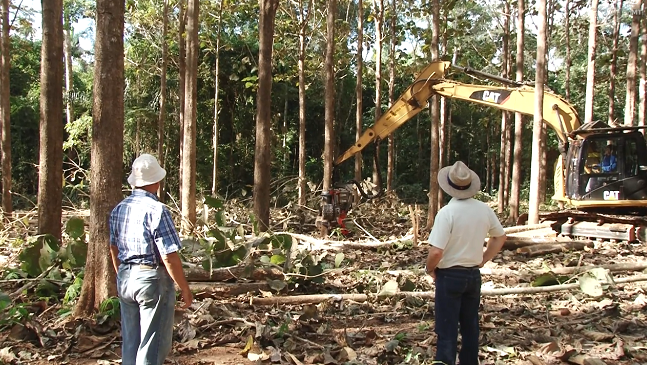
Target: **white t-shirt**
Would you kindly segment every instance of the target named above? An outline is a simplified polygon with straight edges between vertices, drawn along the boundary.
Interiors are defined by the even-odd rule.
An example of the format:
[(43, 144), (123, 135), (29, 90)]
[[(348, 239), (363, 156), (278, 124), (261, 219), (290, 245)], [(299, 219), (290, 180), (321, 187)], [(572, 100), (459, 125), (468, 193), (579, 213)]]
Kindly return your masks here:
[(460, 199), (452, 198), (450, 202), (439, 211), (435, 218), (434, 224), (428, 240), (430, 244), (443, 250), (443, 255), (437, 267), (444, 268), (455, 266), (473, 267), (480, 265), (483, 259), (483, 249), (485, 237), (498, 237), (504, 235), (504, 230), (493, 210), (484, 203), (474, 199)]

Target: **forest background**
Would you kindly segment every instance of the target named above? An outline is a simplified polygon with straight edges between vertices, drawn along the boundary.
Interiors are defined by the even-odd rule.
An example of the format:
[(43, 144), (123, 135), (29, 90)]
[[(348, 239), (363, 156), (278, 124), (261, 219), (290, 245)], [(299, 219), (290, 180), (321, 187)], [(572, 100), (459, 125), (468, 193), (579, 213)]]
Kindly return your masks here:
[[(39, 231), (61, 237), (60, 211), (46, 207), (92, 207), (92, 196), (105, 214), (115, 197), (103, 198), (104, 176), (124, 185), (132, 160), (144, 151), (158, 156), (168, 172), (161, 198), (182, 207), (182, 226), (188, 232), (196, 223), (196, 198), (211, 196), (248, 201), (253, 196), (275, 206), (293, 203), (316, 208), (317, 194), (331, 185), (331, 159), (353, 144), (358, 132), (373, 124), (430, 60), (439, 59), (532, 84), (547, 69), (546, 86), (571, 102), (586, 120), (645, 125), (647, 37), (641, 1), (554, 1), (530, 3), (502, 1), (339, 1), (244, 2), (112, 1), (64, 0), (59, 14), (55, 2), (43, 1), (41, 28), (34, 11), (21, 2), (4, 0), (4, 12), (3, 61), (9, 74), (1, 80), (11, 88), (1, 107), (3, 211), (39, 208)], [(513, 220), (520, 214), (520, 201), (530, 197), (532, 118), (514, 128), (511, 115), (492, 109), (434, 97), (430, 113), (423, 113), (396, 131), (380, 155), (384, 185), (404, 202), (430, 204), (428, 226), (441, 203), (435, 183), (437, 168), (461, 159), (484, 178), (484, 199), (496, 196), (499, 211)], [(123, 61), (117, 49), (95, 45), (94, 52), (79, 46), (85, 34), (72, 25), (84, 22), (98, 38), (123, 24)], [(557, 156), (556, 139), (549, 133), (540, 150), (540, 202), (551, 195), (551, 169)], [(364, 162), (337, 167), (339, 180), (375, 178), (368, 152)], [(106, 33), (101, 33), (99, 6), (122, 12), (124, 23), (105, 23)], [(254, 201), (254, 215), (266, 227), (270, 205)], [(90, 168), (94, 148), (107, 162), (116, 150), (122, 160)], [(90, 241), (99, 248), (92, 235), (102, 234), (98, 214), (91, 218)], [(546, 49), (546, 62), (537, 63), (537, 49)], [(91, 247), (89, 267), (98, 268), (97, 261)], [(476, 82), (466, 75), (456, 75), (462, 82)], [(62, 152), (62, 170), (55, 164)], [(92, 183), (102, 184), (90, 195)], [(512, 164), (517, 159), (520, 167), (516, 173)], [(440, 106), (440, 117), (432, 111)]]

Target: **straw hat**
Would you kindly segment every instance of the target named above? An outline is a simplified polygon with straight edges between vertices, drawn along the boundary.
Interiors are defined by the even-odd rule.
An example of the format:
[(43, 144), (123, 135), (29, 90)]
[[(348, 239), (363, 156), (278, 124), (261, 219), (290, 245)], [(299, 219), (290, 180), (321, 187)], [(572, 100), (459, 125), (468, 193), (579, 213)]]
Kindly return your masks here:
[(442, 167), (438, 174), (438, 181), (439, 185), (446, 193), (455, 198), (460, 199), (465, 199), (473, 197), (476, 193), (480, 191), (480, 178), (475, 172), (470, 169), (461, 161), (458, 161), (451, 166)]
[(164, 179), (166, 172), (159, 164), (156, 158), (149, 154), (142, 154), (133, 162), (131, 173), (127, 180), (130, 185), (134, 187), (141, 187), (154, 184)]

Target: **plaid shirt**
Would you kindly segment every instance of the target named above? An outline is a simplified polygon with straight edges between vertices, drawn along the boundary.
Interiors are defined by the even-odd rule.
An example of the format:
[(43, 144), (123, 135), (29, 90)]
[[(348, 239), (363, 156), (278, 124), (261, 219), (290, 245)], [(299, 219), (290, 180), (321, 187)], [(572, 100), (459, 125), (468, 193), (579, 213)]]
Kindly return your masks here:
[(118, 257), (121, 263), (134, 264), (161, 265), (161, 255), (166, 255), (180, 250), (181, 246), (180, 240), (171, 217), (170, 213), (163, 203), (159, 202), (155, 195), (141, 189), (134, 189), (131, 195), (118, 204), (111, 213), (109, 221), (110, 231), (110, 244), (118, 247), (119, 252)]

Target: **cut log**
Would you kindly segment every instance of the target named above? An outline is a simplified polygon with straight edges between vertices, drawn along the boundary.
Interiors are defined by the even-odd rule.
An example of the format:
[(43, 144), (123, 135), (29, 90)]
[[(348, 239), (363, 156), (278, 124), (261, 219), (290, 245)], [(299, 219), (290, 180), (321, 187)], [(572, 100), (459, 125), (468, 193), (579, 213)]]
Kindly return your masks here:
[(211, 273), (199, 267), (185, 268), (184, 271), (187, 281), (194, 282), (221, 282), (243, 278), (258, 281), (264, 281), (270, 279), (283, 279), (283, 272), (278, 268), (271, 267), (265, 268), (259, 268), (249, 269), (244, 266), (240, 265), (231, 267), (213, 269)]
[(521, 225), (503, 228), (506, 235), (514, 233), (522, 232), (540, 229), (543, 228), (547, 228), (552, 227), (550, 226), (556, 222), (554, 221), (546, 221), (538, 224), (528, 225)]
[[(377, 299), (387, 298), (390, 296), (378, 296), (374, 293), (369, 294), (324, 294), (289, 296), (281, 296), (265, 298), (251, 298), (249, 302), (253, 305), (272, 305), (293, 304), (297, 305), (302, 304), (315, 304), (330, 300), (334, 301), (345, 300), (352, 300), (356, 302), (365, 302), (369, 297)], [(481, 296), (492, 296), (518, 294), (531, 294), (552, 292), (575, 289), (579, 288), (579, 284), (564, 284), (559, 285), (540, 287), (523, 287), (511, 288), (481, 289)], [(425, 292), (399, 292), (395, 296), (414, 297), (419, 297), (423, 299), (433, 299), (435, 296), (435, 292), (431, 291)], [(634, 276), (614, 279), (615, 284), (620, 284), (643, 281), (647, 281), (647, 275), (636, 275)]]
[(375, 249), (384, 247), (388, 247), (399, 242), (408, 241), (413, 239), (413, 235), (409, 235), (396, 239), (385, 241), (368, 241), (364, 242), (348, 241), (338, 241), (326, 239), (319, 239), (311, 236), (288, 232), (278, 232), (274, 235), (286, 234), (284, 235), (289, 235), (298, 240), (310, 245), (310, 249), (336, 250), (351, 249)]
[(558, 232), (557, 232), (551, 228), (541, 228), (539, 229), (525, 231), (508, 234), (507, 235), (508, 238), (514, 238), (518, 237), (529, 238), (551, 238), (556, 239)]
[(220, 283), (216, 284), (194, 283), (189, 283), (190, 290), (195, 293), (195, 297), (199, 299), (208, 298), (215, 298), (240, 295), (250, 293), (258, 293), (259, 290), (267, 291), (271, 291), (269, 284), (265, 282), (259, 283)]
[[(559, 244), (563, 242), (571, 242), (571, 239), (558, 237), (557, 238), (529, 237), (517, 237), (513, 236), (507, 238), (503, 245), (502, 250), (513, 250), (524, 247), (537, 245), (542, 244)], [(487, 239), (485, 242), (487, 243)]]
[(542, 256), (551, 253), (557, 253), (567, 251), (582, 250), (586, 247), (593, 247), (594, 243), (591, 241), (574, 241), (570, 242), (566, 242), (550, 244), (542, 244), (523, 247), (517, 249), (517, 253), (521, 253), (531, 257)]

